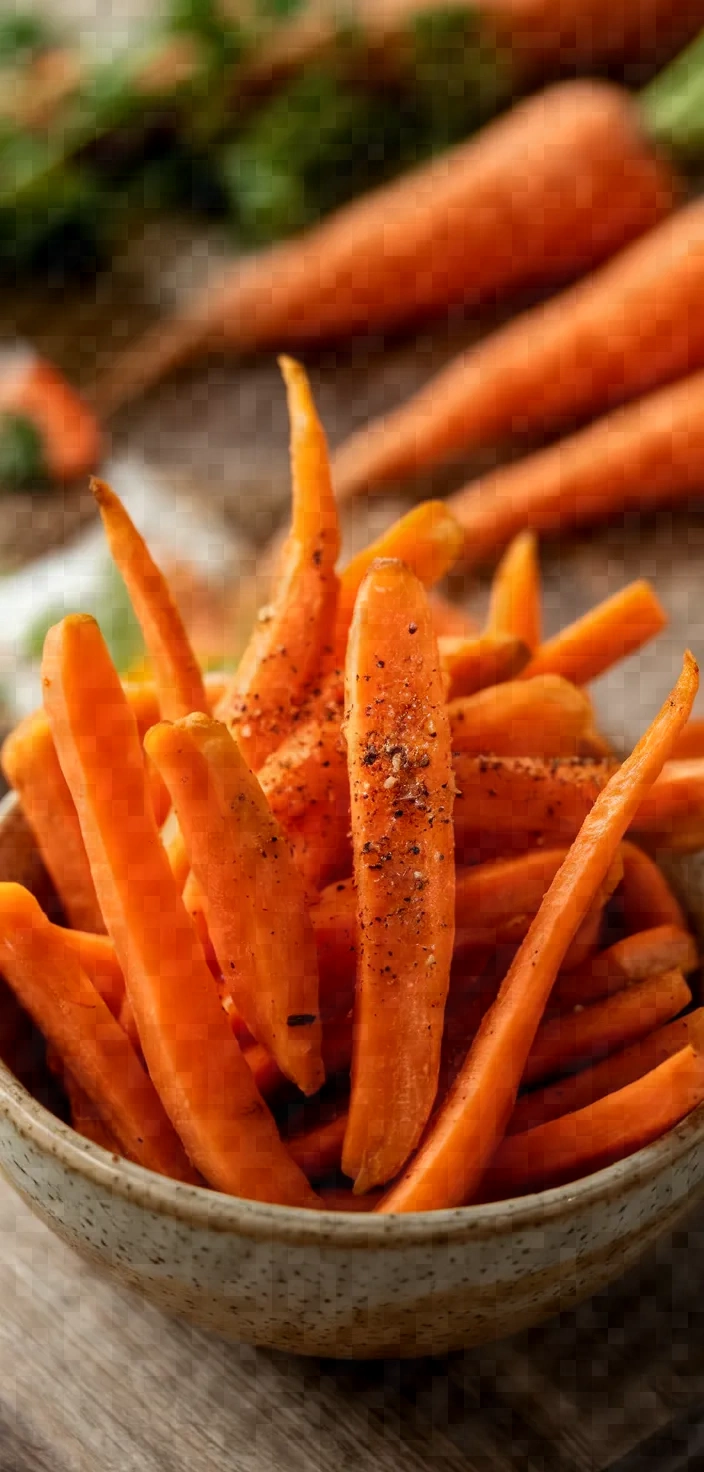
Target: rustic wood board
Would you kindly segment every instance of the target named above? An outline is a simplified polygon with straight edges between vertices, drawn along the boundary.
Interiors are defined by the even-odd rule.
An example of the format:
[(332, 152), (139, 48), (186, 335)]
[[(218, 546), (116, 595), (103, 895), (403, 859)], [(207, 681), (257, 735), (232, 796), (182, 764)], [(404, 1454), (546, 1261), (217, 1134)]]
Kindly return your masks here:
[[(674, 1469), (691, 1465), (704, 1443), (704, 1212), (658, 1246), (630, 1276), (580, 1309), (511, 1340), (447, 1360), (334, 1365), (234, 1346), (168, 1320), (127, 1291), (111, 1286), (38, 1223), (6, 1184), (0, 1185), (0, 1472), (219, 1472), (230, 1467), (242, 1472), (423, 1472), (509, 1472), (599, 1472), (606, 1467)], [(117, 428), (114, 449), (135, 451), (153, 465), (188, 476), (200, 495), (222, 505), (232, 526), (253, 546), (266, 540), (288, 494), (285, 399), (275, 364), (261, 361), (245, 366), (213, 366), (161, 391)], [(545, 549), (546, 621), (550, 631), (634, 576), (652, 576), (671, 615), (671, 626), (655, 645), (599, 683), (595, 696), (605, 724), (617, 742), (634, 741), (670, 685), (685, 643), (704, 656), (704, 519), (697, 508), (591, 534)], [(0, 300), (0, 331), (26, 334), (86, 384), (99, 364), (142, 326), (212, 270), (222, 247), (218, 241), (171, 224), (129, 244), (115, 268), (86, 291)], [(318, 401), (333, 444), (364, 419), (399, 400), (486, 324), (457, 320), (393, 346), (369, 342), (310, 362)], [(88, 496), (81, 491), (58, 497), (0, 499), (0, 571), (63, 541), (93, 514)], [(72, 0), (86, 39), (109, 23), (118, 40), (143, 0), (121, 1), (99, 17), (93, 0)], [(359, 540), (393, 512), (385, 503), (359, 512), (348, 525), (350, 541)], [(487, 589), (474, 584), (458, 591), (479, 608)]]

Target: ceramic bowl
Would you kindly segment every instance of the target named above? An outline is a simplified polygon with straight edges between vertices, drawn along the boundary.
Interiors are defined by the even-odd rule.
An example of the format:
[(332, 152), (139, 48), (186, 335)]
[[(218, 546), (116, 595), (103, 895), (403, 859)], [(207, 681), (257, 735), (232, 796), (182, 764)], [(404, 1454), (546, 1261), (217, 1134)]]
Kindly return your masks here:
[[(665, 1138), (619, 1163), (577, 1183), (505, 1203), (394, 1217), (316, 1213), (254, 1203), (175, 1183), (130, 1164), (85, 1141), (33, 1096), (5, 1065), (0, 1065), (0, 1167), (31, 1208), (74, 1249), (169, 1313), (181, 1314), (230, 1337), (297, 1353), (344, 1357), (440, 1354), (514, 1332), (576, 1303), (619, 1276), (704, 1193), (704, 1105)], [(19, 880), (45, 898), (48, 883), (19, 806), (12, 797), (0, 806), (0, 878)], [(679, 885), (695, 922), (704, 930), (704, 870), (699, 859), (679, 866)]]

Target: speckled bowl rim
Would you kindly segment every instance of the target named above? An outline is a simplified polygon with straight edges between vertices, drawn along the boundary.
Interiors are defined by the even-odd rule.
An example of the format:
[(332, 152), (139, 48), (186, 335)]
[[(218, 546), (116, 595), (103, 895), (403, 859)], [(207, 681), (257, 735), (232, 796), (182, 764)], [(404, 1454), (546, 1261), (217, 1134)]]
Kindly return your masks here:
[(641, 1185), (666, 1170), (704, 1141), (704, 1103), (664, 1136), (621, 1161), (570, 1184), (501, 1202), (436, 1211), (389, 1215), (307, 1210), (252, 1201), (177, 1182), (126, 1161), (85, 1139), (34, 1099), (6, 1065), (0, 1063), (0, 1109), (20, 1134), (46, 1154), (99, 1187), (151, 1211), (197, 1228), (259, 1239), (275, 1239), (295, 1245), (320, 1245), (324, 1238), (334, 1247), (367, 1248), (441, 1242), (476, 1241), (538, 1227), (615, 1198), (634, 1184)]

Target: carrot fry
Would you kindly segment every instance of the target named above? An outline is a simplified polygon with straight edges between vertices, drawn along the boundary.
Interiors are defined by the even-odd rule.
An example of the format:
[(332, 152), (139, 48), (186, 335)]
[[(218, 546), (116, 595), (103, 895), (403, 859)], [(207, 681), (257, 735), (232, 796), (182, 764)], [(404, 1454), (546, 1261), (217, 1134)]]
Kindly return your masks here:
[[(479, 625), (464, 610), (441, 595), (436, 590), (428, 594), (434, 631), (438, 639), (443, 637), (454, 638), (470, 638), (479, 633)], [(405, 555), (402, 559), (410, 565), (409, 558)]]
[(693, 937), (685, 930), (666, 924), (625, 937), (597, 955), (585, 966), (569, 974), (561, 973), (556, 982), (550, 1001), (564, 1009), (607, 997), (649, 977), (676, 969), (690, 974), (698, 964), (697, 948)]
[(82, 968), (114, 1017), (119, 1019), (125, 996), (124, 978), (111, 938), (106, 935), (58, 927), (67, 950), (76, 956)]
[(361, 943), (357, 975), (350, 1111), (343, 1153), (343, 1167), (358, 1194), (394, 1176), (417, 1144), (430, 1112), (437, 1088), (443, 1018), (454, 939), (455, 890), (452, 821), (453, 782), (449, 730), (445, 710), (437, 646), (425, 593), (417, 577), (397, 561), (376, 562), (359, 591), (350, 635), (345, 676), (346, 704), (345, 728), (351, 789), (354, 866)]
[(293, 496), (292, 530), (286, 546), (277, 596), (256, 627), (236, 673), (217, 706), (215, 715), (229, 725), (252, 769), (257, 770), (288, 734), (296, 713), (319, 674), (330, 643), (338, 593), (335, 565), (339, 551), (339, 525), (329, 468), (327, 446), (306, 375), (300, 365), (286, 358), (280, 360), (289, 402)]
[[(353, 1034), (351, 1017), (334, 1019), (323, 1027), (322, 1054), (326, 1078), (338, 1073), (349, 1071), (352, 1054)], [(253, 1076), (257, 1088), (264, 1097), (269, 1098), (290, 1085), (275, 1060), (265, 1047), (258, 1043), (243, 1043), (243, 1055)]]
[(175, 813), (172, 809), (161, 829), (161, 840), (164, 847), (177, 889), (182, 893), (188, 878), (190, 866), (186, 846), (179, 828)]
[(387, 1193), (379, 1209), (384, 1212), (417, 1210), (459, 1204), (475, 1195), (486, 1166), (500, 1143), (513, 1110), (518, 1087), (545, 1007), (567, 948), (594, 899), (645, 789), (655, 780), (691, 710), (698, 686), (698, 668), (690, 653), (686, 654), (680, 679), (655, 721), (600, 795), (586, 819), (569, 854), (544, 898), (541, 908), (504, 981), (497, 1000), (483, 1022), (459, 1078), (421, 1148), (398, 1183)]
[(637, 932), (645, 929), (667, 925), (686, 931), (687, 924), (684, 912), (661, 870), (651, 857), (633, 843), (625, 842), (622, 846), (623, 878), (620, 894), (621, 911), (625, 928), (628, 932)]
[(704, 759), (704, 719), (690, 720), (682, 732), (673, 754), (674, 760)]
[(68, 1070), (62, 1069), (62, 1083), (69, 1100), (72, 1126), (77, 1133), (111, 1153), (129, 1158), (117, 1138), (103, 1120), (93, 1102), (72, 1076)]
[(542, 617), (540, 575), (536, 538), (532, 531), (522, 531), (514, 539), (495, 572), (491, 590), (487, 628), (495, 633), (516, 636), (533, 653), (541, 643)]
[(497, 1200), (542, 1189), (588, 1175), (630, 1154), (666, 1134), (704, 1099), (704, 1056), (689, 1045), (636, 1081), (580, 1110), (503, 1140), (486, 1174), (480, 1199)]
[(285, 1142), (292, 1157), (309, 1179), (315, 1183), (340, 1165), (344, 1138), (347, 1125), (347, 1112), (323, 1124), (319, 1124), (300, 1134), (287, 1138)]
[(486, 632), (477, 636), (465, 638), (439, 638), (438, 643), (442, 671), (447, 685), (447, 699), (452, 700), (473, 695), (482, 689), (516, 678), (529, 659), (529, 648), (518, 638), (510, 634)]
[(62, 930), (50, 924), (32, 895), (17, 884), (0, 884), (0, 962), (3, 974), (21, 1002), (86, 1093), (94, 1100), (107, 1123), (129, 1155), (147, 1168), (194, 1183), (197, 1178), (168, 1119), (154, 1087), (128, 1039), (82, 968), (78, 952), (67, 947)]
[(593, 708), (587, 695), (556, 674), (544, 674), (530, 681), (519, 680), (488, 688), (473, 696), (453, 701), (448, 705), (453, 751), (475, 755), (566, 757), (578, 755), (593, 726)]
[(161, 716), (174, 720), (192, 711), (207, 710), (208, 705), (201, 672), (167, 582), (120, 500), (106, 483), (94, 478), (91, 482), (91, 490), (98, 505), (112, 555), (126, 585), (153, 666)]
[(667, 617), (650, 584), (643, 580), (633, 583), (612, 597), (607, 599), (540, 647), (522, 673), (521, 678), (528, 679), (549, 674), (558, 675), (579, 685), (584, 685), (602, 674), (615, 663), (632, 653), (658, 634), (666, 625)]
[(695, 852), (704, 846), (704, 759), (684, 761), (671, 761), (667, 763), (657, 784), (644, 798), (633, 825), (633, 835), (637, 842), (650, 850), (664, 849), (679, 852)]
[(611, 1052), (645, 1035), (677, 1015), (691, 1000), (690, 989), (680, 971), (673, 970), (633, 984), (623, 990), (583, 1008), (548, 1019), (539, 1028), (521, 1080), (527, 1085), (543, 1081), (553, 1075), (564, 1073), (605, 1053)]
[(339, 1212), (370, 1212), (374, 1210), (382, 1195), (381, 1190), (373, 1191), (363, 1196), (355, 1195), (353, 1191), (348, 1188), (327, 1187), (322, 1189), (319, 1194), (323, 1210)]
[(103, 911), (124, 975), (149, 1073), (191, 1160), (210, 1184), (234, 1194), (298, 1204), (312, 1204), (310, 1189), (286, 1154), (272, 1118), (258, 1094), (218, 998), (217, 989), (173, 879), (148, 800), (142, 755), (135, 722), (95, 620), (74, 615), (65, 619), (47, 634), (42, 671), (45, 701), (55, 741), (78, 812)]
[[(704, 374), (700, 371), (641, 397), (638, 389), (627, 394), (637, 402), (616, 409), (553, 444), (471, 482), (450, 498), (450, 504), (466, 529), (465, 560), (472, 565), (491, 559), (526, 523), (541, 533), (557, 535), (630, 512), (647, 513), (659, 506), (676, 506), (699, 494), (704, 474), (704, 444), (700, 430), (704, 400)], [(675, 353), (688, 353), (691, 341), (687, 328), (690, 292), (694, 298), (702, 288), (696, 277), (699, 249), (692, 243), (696, 258), (681, 256), (675, 268), (682, 276), (664, 283), (671, 304), (666, 307), (677, 342)], [(679, 374), (660, 366), (666, 318), (659, 318), (661, 336), (655, 359), (648, 344), (648, 361), (657, 363), (657, 377), (679, 379)], [(631, 371), (639, 369), (641, 340), (629, 336), (632, 328), (624, 323), (622, 343), (638, 342), (638, 355)], [(683, 371), (702, 365), (702, 355), (699, 347), (692, 361), (683, 363)], [(624, 296), (621, 311), (631, 313)], [(624, 382), (621, 374), (610, 385)], [(602, 386), (595, 380), (600, 399)], [(702, 747), (691, 754), (704, 754)]]
[[(92, 396), (101, 416), (114, 412), (184, 362), (209, 352), (268, 350), (396, 327), (456, 304), (494, 300), (497, 294), (576, 277), (654, 225), (671, 210), (680, 190), (669, 167), (657, 156), (645, 136), (638, 107), (626, 93), (605, 84), (581, 82), (554, 87), (520, 105), (472, 139), (346, 207), (314, 229), (228, 270), (221, 283), (210, 284), (181, 317), (158, 327), (115, 362)], [(340, 496), (380, 478), (374, 457), (351, 460), (338, 457), (335, 481)], [(433, 427), (425, 434), (421, 420), (417, 459), (442, 436)], [(403, 456), (386, 464), (381, 467), (392, 474), (405, 468)], [(516, 187), (516, 156), (521, 156), (520, 189)], [(525, 414), (525, 394), (518, 409)]]
[(519, 1133), (583, 1108), (635, 1081), (689, 1044), (699, 1049), (704, 1021), (704, 1010), (700, 1009), (661, 1027), (623, 1049), (609, 1055), (596, 1064), (519, 1097), (508, 1128), (507, 1134)]
[(284, 831), (307, 889), (312, 894), (334, 879), (349, 873), (351, 862), (349, 837), (350, 805), (345, 749), (341, 726), (341, 709), (333, 702), (327, 719), (314, 717), (304, 721), (265, 763), (258, 773), (259, 781), (274, 817)]
[(253, 1036), (273, 1054), (282, 1071), (306, 1093), (314, 1093), (323, 1083), (317, 961), (313, 929), (305, 904), (303, 886), (283, 836), (242, 753), (224, 725), (205, 715), (194, 715), (172, 725), (158, 724), (147, 736), (146, 747), (169, 789), (188, 848), (193, 871), (205, 898), (207, 926), (218, 962), (238, 1009)]
[(49, 723), (42, 714), (26, 717), (7, 737), (2, 746), (2, 768), (8, 782), (18, 794), (44, 863), (70, 925), (82, 930), (104, 933), (105, 927), (74, 803), (59, 763)]

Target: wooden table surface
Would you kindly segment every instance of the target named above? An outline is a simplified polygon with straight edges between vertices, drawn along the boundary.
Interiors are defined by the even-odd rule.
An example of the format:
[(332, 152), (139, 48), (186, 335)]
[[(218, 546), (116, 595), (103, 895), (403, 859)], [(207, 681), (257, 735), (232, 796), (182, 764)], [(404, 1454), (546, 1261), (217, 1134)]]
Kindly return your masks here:
[[(50, 1234), (0, 1181), (0, 1472), (271, 1472), (464, 1472), (512, 1469), (597, 1472), (606, 1467), (671, 1469), (691, 1465), (704, 1446), (704, 1211), (696, 1214), (622, 1282), (576, 1311), (509, 1341), (439, 1361), (341, 1364), (292, 1358), (222, 1342), (188, 1326), (169, 1321), (126, 1290), (113, 1287)], [(190, 480), (199, 495), (222, 508), (241, 547), (253, 551), (269, 532), (288, 497), (286, 404), (275, 364), (213, 367), (157, 394), (117, 429), (114, 448)], [(694, 509), (592, 534), (545, 550), (546, 624), (552, 630), (634, 576), (652, 576), (671, 616), (670, 628), (654, 645), (598, 683), (596, 698), (604, 723), (617, 742), (634, 742), (671, 684), (685, 643), (704, 656), (704, 518)], [(208, 272), (220, 245), (171, 225), (130, 244), (114, 270), (88, 290), (51, 297), (35, 293), (0, 301), (0, 329), (29, 335), (86, 383), (100, 360)], [(318, 400), (333, 443), (366, 417), (397, 401), (484, 325), (459, 320), (402, 344), (358, 344), (351, 353), (331, 352), (309, 363)], [(0, 570), (65, 539), (93, 513), (84, 491), (40, 499), (0, 497)], [(356, 541), (392, 515), (388, 502), (352, 517), (348, 533)], [(84, 35), (105, 21), (81, 0)], [(459, 591), (479, 608), (487, 590), (474, 584)], [(108, 17), (118, 31), (128, 13), (121, 0)]]

